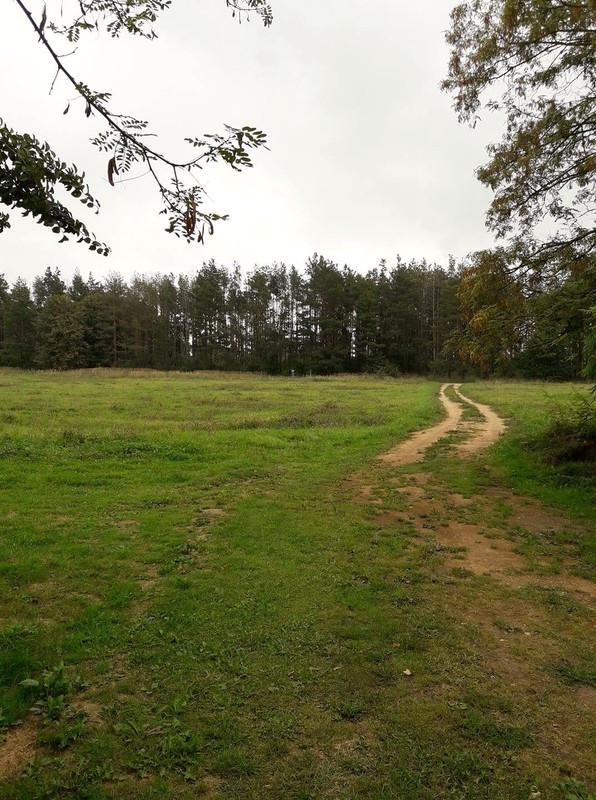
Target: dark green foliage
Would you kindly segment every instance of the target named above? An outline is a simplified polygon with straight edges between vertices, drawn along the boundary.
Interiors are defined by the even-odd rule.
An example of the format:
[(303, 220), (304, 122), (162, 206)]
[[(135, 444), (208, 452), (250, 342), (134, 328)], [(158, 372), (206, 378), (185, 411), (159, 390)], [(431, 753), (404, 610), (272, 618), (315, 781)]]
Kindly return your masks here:
[[(73, 235), (100, 254), (108, 254), (107, 247), (97, 241), (82, 222), (74, 217), (71, 211), (55, 197), (55, 189), (60, 187), (89, 208), (98, 208), (98, 204), (90, 194), (83, 175), (79, 174), (74, 166), (69, 166), (58, 158), (47, 143), (41, 142), (31, 134), (21, 134), (9, 129), (0, 118), (0, 203), (8, 208), (21, 210), (24, 216), (31, 216), (38, 222), (48, 227), (64, 241)], [(0, 233), (10, 226), (8, 214), (0, 214)]]
[(560, 380), (578, 379), (588, 374), (593, 360), (591, 306), (596, 299), (591, 269), (536, 290), (510, 274), (494, 252), (476, 255), (473, 267), (460, 272), (451, 261), (448, 270), (423, 262), (398, 262), (390, 269), (385, 262), (364, 276), (316, 254), (307, 263), (304, 275), (282, 264), (258, 267), (244, 277), (237, 264), (232, 271), (209, 260), (194, 275), (135, 277), (129, 285), (113, 273), (101, 285), (90, 276), (86, 283), (77, 272), (68, 287), (57, 269), (49, 268), (33, 282), (33, 300), (28, 286), (19, 279), (10, 290), (5, 280), (0, 281), (0, 365), (62, 369), (111, 366), (184, 370), (207, 369), (260, 371), (272, 374), (335, 374), (343, 372), (364, 372), (382, 377), (429, 372), (440, 377), (465, 377), (480, 368), (483, 373)]
[(585, 312), (585, 320), (587, 328), (585, 346), (585, 366), (583, 370), (584, 377), (596, 382), (596, 297), (593, 302)]
[(53, 272), (49, 266), (45, 271), (44, 275), (35, 279), (33, 283), (33, 292), (36, 308), (42, 308), (52, 296), (65, 294), (67, 290), (66, 285), (60, 276), (60, 270), (56, 268)]
[(560, 280), (547, 290), (530, 297), (527, 304), (527, 313), (530, 320), (530, 334), (517, 361), (519, 372), (528, 377), (542, 379), (559, 378), (573, 380), (582, 376), (596, 378), (594, 367), (594, 355), (591, 349), (595, 334), (594, 313), (596, 306), (596, 264), (591, 264), (578, 274), (572, 274), (565, 280)]
[(583, 783), (572, 778), (569, 778), (562, 782), (559, 787), (564, 794), (564, 800), (595, 800), (596, 794), (589, 791)]
[(29, 288), (24, 281), (18, 279), (12, 288), (11, 292), (5, 292), (2, 302), (2, 329), (0, 335), (0, 365), (25, 368), (33, 366), (35, 347), (35, 311)]
[(594, 309), (596, 305), (596, 275), (593, 263), (578, 271), (570, 270), (546, 280), (516, 274), (505, 251), (498, 249), (474, 254), (460, 275), (457, 288), (457, 298), (459, 302), (460, 325), (455, 328), (442, 355), (446, 358), (457, 358), (478, 365), (484, 375), (517, 376), (547, 380), (576, 380), (594, 375)]
[(83, 304), (77, 304), (68, 295), (56, 295), (49, 298), (38, 318), (38, 339), (39, 343), (37, 357), (40, 366), (58, 369), (74, 369), (87, 366), (88, 362), (84, 323), (81, 313)]
[(232, 271), (209, 261), (192, 276), (135, 277), (129, 286), (114, 273), (102, 284), (76, 274), (68, 288), (55, 268), (33, 281), (33, 300), (28, 286), (20, 279), (10, 290), (6, 281), (0, 282), (0, 365), (63, 369), (110, 366), (185, 370), (206, 369), (262, 371), (272, 374), (334, 374), (342, 372), (365, 372), (383, 377), (429, 372), (438, 376), (463, 378), (479, 366), (484, 373), (561, 380), (587, 377), (592, 361), (590, 304), (595, 298), (590, 269), (531, 295), (526, 284), (507, 274), (504, 266), (495, 272), (495, 254), (489, 253), (473, 267), (459, 274), (452, 263), (448, 270), (424, 262), (404, 264), (399, 258), (391, 270), (384, 263), (364, 276), (315, 254), (308, 262), (304, 276), (282, 264), (258, 267), (244, 278), (237, 265)]

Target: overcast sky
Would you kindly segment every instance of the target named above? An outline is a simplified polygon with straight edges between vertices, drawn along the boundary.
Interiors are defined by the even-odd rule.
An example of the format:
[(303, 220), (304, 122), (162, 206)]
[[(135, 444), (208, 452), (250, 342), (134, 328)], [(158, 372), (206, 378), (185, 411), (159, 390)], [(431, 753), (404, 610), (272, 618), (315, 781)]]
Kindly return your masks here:
[[(254, 169), (238, 174), (225, 165), (210, 167), (202, 173), (211, 209), (231, 216), (203, 246), (181, 242), (165, 232), (157, 193), (148, 177), (112, 187), (107, 183), (106, 158), (93, 148), (88, 138), (102, 127), (96, 119), (84, 117), (82, 101), (73, 102), (67, 117), (62, 112), (75, 93), (61, 78), (48, 95), (54, 73), (49, 58), (14, 0), (0, 3), (1, 116), (9, 126), (45, 138), (63, 159), (85, 171), (93, 194), (102, 202), (101, 214), (87, 219), (90, 229), (113, 249), (107, 260), (74, 243), (60, 245), (48, 230), (12, 212), (12, 229), (0, 235), (0, 270), (10, 282), (20, 276), (29, 279), (53, 265), (70, 277), (76, 268), (100, 278), (113, 270), (128, 278), (134, 273), (191, 272), (210, 258), (230, 266), (235, 260), (245, 269), (275, 261), (302, 267), (313, 251), (364, 273), (385, 258), (392, 264), (396, 255), (446, 264), (449, 253), (458, 257), (494, 243), (483, 222), (491, 194), (477, 182), (473, 170), (485, 160), (485, 145), (500, 134), (495, 120), (486, 119), (475, 131), (457, 123), (449, 97), (437, 88), (447, 69), (448, 51), (443, 41), (453, 0), (429, 0), (414, 3), (403, 0), (271, 0), (276, 18), (269, 30), (256, 18), (239, 26), (223, 0), (177, 0), (160, 21), (158, 41), (91, 35), (82, 39), (78, 52), (67, 60), (69, 69), (94, 89), (113, 92), (112, 109), (149, 120), (163, 150), (175, 157), (186, 154), (183, 137), (219, 131), (222, 123), (256, 126), (268, 133), (270, 152), (256, 151)], [(48, 19), (60, 11), (60, 0), (47, 0)], [(38, 17), (41, 3), (29, 0)]]

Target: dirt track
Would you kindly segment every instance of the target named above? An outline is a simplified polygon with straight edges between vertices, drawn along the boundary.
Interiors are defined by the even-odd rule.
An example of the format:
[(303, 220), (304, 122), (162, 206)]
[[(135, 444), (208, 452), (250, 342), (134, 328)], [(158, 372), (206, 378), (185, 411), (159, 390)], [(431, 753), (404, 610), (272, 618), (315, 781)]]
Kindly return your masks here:
[(483, 419), (479, 424), (472, 423), (471, 434), (464, 442), (457, 446), (457, 452), (461, 455), (468, 455), (479, 451), (493, 444), (505, 430), (505, 425), (504, 420), (497, 415), (489, 406), (477, 403), (471, 400), (462, 394), (459, 389), (459, 385), (453, 384), (455, 393), (459, 398), (473, 407), (482, 415)]
[[(460, 392), (460, 384), (447, 384), (442, 385), (439, 394), (439, 398), (447, 414), (446, 419), (434, 426), (417, 432), (404, 442), (379, 457), (380, 460), (393, 465), (402, 465), (422, 461), (426, 449), (451, 433), (465, 433), (468, 437), (455, 448), (459, 455), (470, 455), (476, 453), (494, 443), (505, 430), (505, 422), (490, 407), (472, 401)], [(460, 400), (476, 409), (483, 416), (480, 421), (464, 425), (462, 421), (463, 407), (461, 403), (451, 400), (446, 394), (446, 390), (451, 386)]]
[[(490, 575), (501, 583), (516, 587), (530, 584), (538, 579), (541, 585), (564, 591), (579, 592), (586, 598), (595, 599), (596, 587), (592, 582), (572, 575), (573, 562), (564, 548), (558, 555), (563, 566), (559, 574), (548, 574), (549, 564), (555, 557), (553, 552), (538, 560), (534, 567), (538, 572), (528, 571), (526, 562), (517, 549), (524, 531), (542, 540), (548, 531), (561, 531), (575, 527), (574, 523), (534, 500), (517, 496), (505, 490), (488, 488), (482, 496), (463, 497), (437, 482), (429, 470), (413, 474), (406, 471), (397, 478), (388, 479), (394, 494), (401, 495), (407, 501), (405, 510), (385, 509), (375, 487), (359, 473), (347, 481), (359, 502), (375, 504), (378, 512), (377, 522), (383, 526), (400, 526), (404, 523), (448, 553), (456, 548), (456, 557), (445, 556), (445, 567), (463, 567), (478, 575)], [(424, 461), (426, 451), (441, 439), (453, 434), (463, 437), (452, 446), (453, 459), (477, 454), (496, 442), (506, 429), (504, 420), (489, 407), (471, 400), (460, 391), (461, 384), (446, 384), (441, 387), (439, 397), (447, 415), (440, 423), (417, 432), (377, 459), (393, 468)], [(487, 529), (487, 523), (499, 503), (510, 508), (510, 517)], [(465, 404), (472, 406), (479, 414), (470, 420), (463, 419)], [(458, 401), (452, 399), (445, 393), (451, 387)], [(387, 486), (387, 476), (377, 475), (383, 485)]]

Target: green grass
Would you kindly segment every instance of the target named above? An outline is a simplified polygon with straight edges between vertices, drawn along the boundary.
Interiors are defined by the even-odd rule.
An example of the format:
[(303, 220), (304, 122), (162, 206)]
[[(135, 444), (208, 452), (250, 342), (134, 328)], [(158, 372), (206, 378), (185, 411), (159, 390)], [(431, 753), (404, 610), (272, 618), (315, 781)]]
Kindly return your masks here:
[[(0, 797), (10, 800), (37, 798), (195, 798), (301, 800), (324, 798), (526, 800), (538, 786), (543, 798), (563, 798), (559, 783), (567, 777), (588, 780), (590, 751), (586, 722), (573, 718), (577, 692), (591, 676), (586, 638), (591, 615), (581, 602), (545, 601), (545, 591), (510, 590), (463, 569), (447, 575), (441, 568), (445, 555), (404, 524), (380, 526), (373, 504), (358, 502), (346, 478), (363, 472), (387, 508), (401, 508), (385, 469), (373, 458), (412, 431), (439, 419), (438, 384), (419, 380), (379, 380), (365, 377), (291, 380), (242, 375), (93, 372), (37, 374), (3, 370), (0, 375), (0, 715), (10, 738), (13, 723), (35, 719), (37, 743), (33, 760), (21, 775), (0, 783)], [(455, 462), (441, 449), (428, 462), (439, 491), (475, 493), (509, 472), (499, 443), (490, 462)], [(507, 637), (512, 659), (524, 664), (538, 691), (528, 693), (501, 662), (499, 637)], [(550, 734), (563, 708), (568, 746), (564, 753), (552, 748)], [(527, 638), (516, 626), (529, 607), (536, 635)], [(568, 487), (571, 511), (583, 511), (580, 489)], [(508, 409), (508, 393), (499, 391), (488, 403)], [(485, 603), (488, 627), (469, 616)], [(470, 395), (482, 399), (483, 386), (465, 386)], [(524, 434), (533, 427), (531, 414), (519, 423)]]
[(591, 388), (586, 384), (551, 384), (523, 382), (498, 381), (465, 385), (470, 398), (492, 405), (507, 421), (509, 434), (496, 444), (489, 454), (489, 462), (496, 478), (519, 493), (533, 496), (581, 521), (592, 531), (591, 535), (562, 530), (548, 534), (555, 545), (574, 545), (578, 561), (575, 573), (596, 579), (596, 504), (596, 476), (593, 462), (551, 464), (541, 451), (540, 443), (558, 410), (579, 397), (587, 397)]
[(559, 384), (532, 382), (492, 381), (465, 385), (465, 391), (470, 398), (490, 405), (507, 420), (509, 435), (501, 440), (490, 453), (490, 460), (499, 477), (518, 491), (529, 494), (575, 515), (596, 521), (596, 509), (594, 498), (596, 483), (592, 465), (577, 463), (566, 463), (556, 466), (550, 465), (543, 460), (536, 443), (552, 421), (554, 411), (578, 396), (588, 396), (591, 387), (586, 384)]

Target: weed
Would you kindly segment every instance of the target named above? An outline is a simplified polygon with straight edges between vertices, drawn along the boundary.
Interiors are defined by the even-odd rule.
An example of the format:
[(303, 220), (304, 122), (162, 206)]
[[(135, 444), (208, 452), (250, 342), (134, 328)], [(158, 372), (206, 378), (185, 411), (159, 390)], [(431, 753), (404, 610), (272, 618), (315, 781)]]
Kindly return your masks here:
[(75, 689), (82, 689), (84, 685), (78, 677), (73, 684), (67, 676), (64, 663), (60, 663), (56, 668), (44, 671), (41, 680), (30, 678), (25, 679), (20, 682), (20, 686), (34, 696), (35, 702), (33, 710), (37, 713), (43, 715), (46, 720), (56, 721), (61, 719), (67, 705), (67, 696)]
[(556, 588), (537, 585), (531, 585), (525, 590), (525, 594), (539, 601), (551, 609), (555, 609), (568, 614), (572, 614), (578, 610), (579, 606), (576, 600), (569, 594)]
[(470, 709), (458, 726), (459, 730), (463, 733), (466, 738), (474, 738), (478, 737), (506, 750), (514, 750), (529, 746), (533, 739), (532, 735), (524, 728), (511, 724), (499, 722), (478, 711)]
[(85, 732), (86, 718), (82, 715), (77, 715), (72, 719), (49, 718), (51, 719), (44, 727), (38, 737), (39, 744), (63, 750), (82, 737)]
[(559, 784), (558, 787), (564, 794), (564, 800), (596, 800), (596, 794), (590, 792), (583, 783), (572, 778), (569, 778)]
[(455, 577), (462, 578), (462, 579), (474, 577), (475, 576), (475, 572), (465, 568), (455, 567), (451, 569), (451, 574)]
[(553, 671), (560, 677), (567, 682), (573, 684), (580, 684), (588, 686), (596, 686), (596, 665), (592, 659), (586, 658), (582, 663), (571, 663), (567, 661), (561, 661), (554, 666)]
[(350, 720), (358, 719), (365, 712), (363, 706), (356, 701), (347, 701), (337, 706), (336, 711), (340, 718)]

